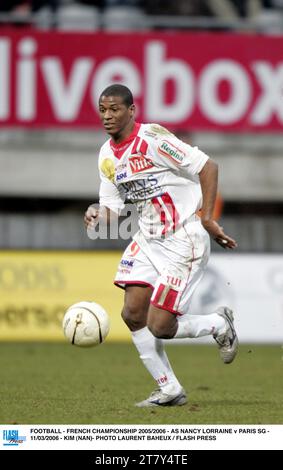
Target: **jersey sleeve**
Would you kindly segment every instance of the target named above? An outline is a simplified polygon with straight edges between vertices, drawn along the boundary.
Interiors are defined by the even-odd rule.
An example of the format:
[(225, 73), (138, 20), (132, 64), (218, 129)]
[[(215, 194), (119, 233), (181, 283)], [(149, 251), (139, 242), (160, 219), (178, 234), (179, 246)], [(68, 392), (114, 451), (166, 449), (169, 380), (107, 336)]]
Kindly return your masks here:
[(152, 142), (153, 146), (153, 152), (156, 163), (162, 167), (166, 167), (178, 172), (182, 176), (186, 177), (191, 177), (200, 173), (200, 172), (209, 158), (209, 156), (203, 152), (197, 147), (193, 147), (177, 138), (176, 136), (162, 127), (162, 134), (157, 136)]
[(118, 214), (120, 214), (125, 205), (124, 206), (125, 195), (118, 189), (114, 183), (114, 179), (115, 169), (113, 160), (109, 157), (104, 157), (100, 153), (99, 160), (99, 173), (101, 182), (99, 192), (99, 202), (100, 206), (104, 206), (108, 208)]

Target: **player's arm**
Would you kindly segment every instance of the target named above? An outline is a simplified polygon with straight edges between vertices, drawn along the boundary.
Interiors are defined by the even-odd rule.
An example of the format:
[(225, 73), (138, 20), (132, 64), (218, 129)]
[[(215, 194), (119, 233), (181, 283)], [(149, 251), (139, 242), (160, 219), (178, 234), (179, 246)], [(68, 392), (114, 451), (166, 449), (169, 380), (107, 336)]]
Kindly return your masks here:
[(237, 246), (236, 241), (225, 234), (222, 227), (213, 219), (213, 212), (216, 199), (218, 180), (218, 165), (213, 160), (209, 158), (199, 173), (199, 177), (202, 191), (203, 202), (202, 203), (201, 218), (202, 224), (213, 239), (222, 247), (232, 249)]
[(91, 229), (95, 227), (98, 223), (105, 224), (109, 224), (114, 221), (116, 221), (124, 207), (124, 197), (119, 191), (112, 181), (111, 181), (100, 172), (100, 178), (101, 180), (99, 192), (99, 205), (95, 204), (89, 206), (84, 216), (84, 222), (87, 229)]

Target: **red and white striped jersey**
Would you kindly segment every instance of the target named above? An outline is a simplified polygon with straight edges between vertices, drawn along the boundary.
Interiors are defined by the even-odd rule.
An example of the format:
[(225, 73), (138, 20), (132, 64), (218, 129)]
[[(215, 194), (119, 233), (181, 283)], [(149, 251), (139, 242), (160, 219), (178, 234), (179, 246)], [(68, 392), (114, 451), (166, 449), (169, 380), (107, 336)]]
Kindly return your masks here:
[(101, 179), (100, 194), (100, 205), (105, 206), (119, 214), (127, 201), (136, 205), (139, 217), (139, 226), (145, 238), (161, 238), (173, 232), (179, 227), (186, 224), (201, 206), (202, 200), (201, 189), (198, 175), (209, 157), (197, 148), (183, 142), (164, 128), (156, 124), (136, 124), (132, 133), (123, 143), (116, 144), (110, 139), (102, 146), (99, 156), (99, 170)]

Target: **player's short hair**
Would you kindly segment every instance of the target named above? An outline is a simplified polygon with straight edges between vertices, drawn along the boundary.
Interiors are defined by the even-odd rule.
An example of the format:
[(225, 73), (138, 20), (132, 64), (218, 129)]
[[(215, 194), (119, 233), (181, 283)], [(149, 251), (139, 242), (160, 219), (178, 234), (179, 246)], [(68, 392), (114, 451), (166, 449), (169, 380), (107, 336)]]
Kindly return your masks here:
[(129, 88), (121, 84), (114, 84), (109, 86), (100, 94), (99, 101), (100, 102), (102, 96), (107, 96), (105, 97), (114, 96), (118, 96), (122, 98), (124, 104), (128, 107), (130, 107), (133, 103), (134, 102), (132, 93)]

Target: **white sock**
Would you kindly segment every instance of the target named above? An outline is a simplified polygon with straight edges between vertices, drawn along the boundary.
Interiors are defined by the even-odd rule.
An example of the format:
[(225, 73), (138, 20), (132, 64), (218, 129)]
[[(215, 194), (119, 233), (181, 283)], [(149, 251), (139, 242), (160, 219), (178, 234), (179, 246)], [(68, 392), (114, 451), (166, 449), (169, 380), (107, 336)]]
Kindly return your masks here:
[(166, 393), (179, 392), (182, 388), (173, 371), (165, 351), (162, 340), (154, 337), (147, 327), (145, 327), (132, 333), (132, 339), (139, 353), (140, 358), (151, 375), (157, 383), (159, 388), (161, 388)]
[(185, 319), (178, 322), (178, 326), (177, 331), (174, 338), (194, 338), (209, 335), (216, 335), (224, 333), (226, 329), (226, 323), (224, 318), (215, 313), (205, 315), (186, 315)]

